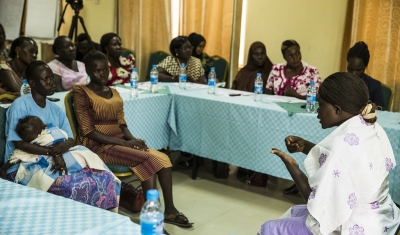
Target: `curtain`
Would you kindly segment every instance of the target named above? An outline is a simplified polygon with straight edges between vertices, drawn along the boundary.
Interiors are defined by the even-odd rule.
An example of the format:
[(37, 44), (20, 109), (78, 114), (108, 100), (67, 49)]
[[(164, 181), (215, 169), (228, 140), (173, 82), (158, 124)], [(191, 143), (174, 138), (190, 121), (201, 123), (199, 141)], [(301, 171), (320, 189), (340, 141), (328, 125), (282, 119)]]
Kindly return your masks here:
[(123, 47), (135, 52), (136, 65), (141, 82), (145, 80), (148, 65), (151, 53), (162, 50), (169, 53), (169, 44), (171, 40), (171, 5), (170, 0), (120, 0), (118, 3), (118, 33), (121, 38)]
[(231, 46), (232, 24), (234, 4), (235, 1), (231, 0), (195, 0), (191, 1), (185, 0), (180, 0), (181, 7), (181, 11), (179, 31), (179, 35), (188, 35), (193, 32), (203, 35), (207, 42), (206, 46), (204, 51), (211, 56), (218, 55), (229, 61), (230, 57)]
[(373, 1), (357, 0), (349, 0), (348, 11), (348, 18), (345, 29), (345, 37), (343, 41), (341, 69), (345, 72), (347, 64), (346, 59), (348, 49), (358, 41), (362, 41), (366, 42), (369, 48), (371, 57), (366, 73), (388, 86), (392, 89), (394, 97), (393, 98), (392, 107), (388, 107), (389, 110), (396, 111), (400, 111), (400, 19), (400, 0), (377, 0)]

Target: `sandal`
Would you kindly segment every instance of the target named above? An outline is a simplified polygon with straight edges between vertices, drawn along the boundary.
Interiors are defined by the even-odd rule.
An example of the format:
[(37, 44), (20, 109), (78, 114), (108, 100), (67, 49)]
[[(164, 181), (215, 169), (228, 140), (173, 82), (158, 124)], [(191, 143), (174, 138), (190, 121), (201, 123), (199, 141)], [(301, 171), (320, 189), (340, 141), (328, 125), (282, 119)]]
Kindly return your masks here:
[(167, 223), (175, 225), (181, 227), (192, 227), (193, 223), (189, 223), (189, 221), (187, 217), (182, 213), (180, 211), (180, 213), (175, 215), (175, 218), (171, 219), (164, 219), (164, 223)]
[(290, 195), (297, 195), (295, 194), (299, 193), (299, 191), (296, 184), (293, 184), (292, 186), (283, 190), (283, 194)]

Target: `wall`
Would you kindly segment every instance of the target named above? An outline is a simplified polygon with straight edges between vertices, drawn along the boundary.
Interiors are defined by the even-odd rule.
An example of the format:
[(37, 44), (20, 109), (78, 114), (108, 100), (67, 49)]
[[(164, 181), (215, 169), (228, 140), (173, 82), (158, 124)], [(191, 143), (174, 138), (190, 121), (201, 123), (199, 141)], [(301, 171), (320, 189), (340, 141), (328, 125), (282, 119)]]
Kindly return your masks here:
[[(102, 35), (109, 32), (116, 32), (115, 23), (116, 23), (115, 14), (115, 8), (116, 0), (83, 0), (84, 9), (80, 10), (80, 15), (83, 19), (87, 30), (93, 41), (100, 43), (99, 42)], [(73, 9), (69, 5), (64, 15), (64, 19), (65, 23), (61, 26), (60, 35), (68, 35), (74, 13)], [(78, 25), (78, 34), (84, 32), (82, 28), (80, 22)], [(63, 8), (67, 2), (64, 1), (63, 0)]]
[(252, 0), (247, 0), (247, 17), (245, 37), (245, 43), (244, 64), (247, 60), (248, 49), (253, 41), (261, 41), (267, 46), (267, 54), (273, 63), (280, 63), (284, 62), (280, 49), (282, 42), (287, 39), (294, 39), (301, 45), (302, 60), (318, 68), (323, 79), (332, 73), (339, 71), (340, 63), (341, 49), (344, 29), (347, 0)]

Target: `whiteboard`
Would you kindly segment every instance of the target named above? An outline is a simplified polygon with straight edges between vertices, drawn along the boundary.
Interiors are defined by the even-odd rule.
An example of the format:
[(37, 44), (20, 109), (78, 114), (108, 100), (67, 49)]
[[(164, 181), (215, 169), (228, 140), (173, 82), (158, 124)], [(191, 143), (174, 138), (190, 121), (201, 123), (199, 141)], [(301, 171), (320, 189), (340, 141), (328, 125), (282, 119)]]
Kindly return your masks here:
[(60, 1), (58, 0), (27, 0), (26, 24), (25, 27), (25, 36), (28, 37), (50, 39), (54, 39), (56, 36), (56, 30), (57, 24), (56, 26), (59, 11)]
[(11, 41), (20, 36), (20, 31), (24, 5), (25, 0), (0, 0), (0, 22), (3, 26), (6, 33), (6, 39)]

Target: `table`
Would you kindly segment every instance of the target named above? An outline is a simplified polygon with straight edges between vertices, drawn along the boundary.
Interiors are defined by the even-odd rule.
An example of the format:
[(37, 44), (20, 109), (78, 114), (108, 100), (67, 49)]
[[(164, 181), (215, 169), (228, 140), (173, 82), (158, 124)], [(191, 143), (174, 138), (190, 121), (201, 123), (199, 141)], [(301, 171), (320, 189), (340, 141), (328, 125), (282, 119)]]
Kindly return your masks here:
[(140, 235), (140, 226), (132, 222), (128, 217), (81, 203), (62, 197), (0, 179), (0, 234), (14, 235), (25, 234), (36, 234), (40, 235), (49, 234), (61, 234), (65, 235), (72, 234), (111, 234), (115, 235), (119, 234), (123, 235), (127, 234)]
[[(284, 138), (289, 135), (300, 136), (312, 142), (317, 143), (330, 133), (334, 128), (322, 130), (317, 118), (317, 114), (299, 113), (289, 117), (287, 112), (276, 104), (267, 100), (269, 95), (263, 95), (263, 102), (253, 102), (253, 95), (245, 96), (224, 96), (208, 95), (206, 90), (179, 93), (174, 95), (168, 120), (171, 127), (170, 148), (187, 152), (200, 156), (227, 163), (286, 179), (292, 178), (279, 158), (269, 152), (272, 147), (286, 150)], [(378, 122), (385, 130), (391, 142), (397, 163), (400, 164), (400, 113), (384, 112), (378, 112)], [(400, 175), (400, 165), (390, 173), (390, 194), (396, 202), (400, 203)], [(297, 153), (292, 155), (300, 164), (302, 170), (304, 171), (303, 161), (306, 155)]]

